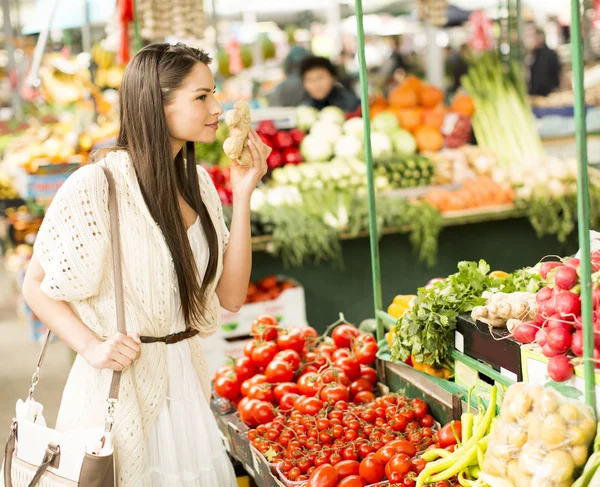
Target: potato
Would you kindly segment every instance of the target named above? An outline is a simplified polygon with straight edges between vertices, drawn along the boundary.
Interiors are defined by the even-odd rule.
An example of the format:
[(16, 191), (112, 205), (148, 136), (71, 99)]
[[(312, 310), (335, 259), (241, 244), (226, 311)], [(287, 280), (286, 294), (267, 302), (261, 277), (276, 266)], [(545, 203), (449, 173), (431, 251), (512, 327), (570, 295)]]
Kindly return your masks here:
[(544, 478), (559, 484), (572, 480), (575, 466), (571, 456), (569, 453), (563, 450), (556, 450), (549, 453), (543, 460), (542, 465), (543, 472), (545, 473)]
[(484, 463), (483, 470), (490, 475), (502, 478), (506, 477), (506, 467), (507, 463), (500, 460), (494, 456), (486, 454)]
[[(559, 401), (553, 391), (546, 389), (542, 393), (537, 402), (537, 409), (545, 416), (554, 413), (559, 407)], [(565, 421), (568, 422), (569, 420), (565, 418)]]
[(574, 404), (569, 403), (565, 403), (560, 406), (558, 410), (558, 414), (563, 418), (566, 423), (570, 423), (578, 421), (579, 416), (579, 412), (577, 408)]
[(512, 399), (508, 406), (509, 411), (513, 417), (518, 419), (525, 418), (530, 412), (532, 408), (533, 403), (532, 398), (528, 395), (522, 394), (524, 395), (517, 396)]
[(507, 442), (510, 447), (519, 450), (524, 446), (528, 438), (527, 431), (521, 428), (517, 427), (508, 427), (507, 430)]
[(519, 471), (519, 472), (515, 479), (515, 487), (532, 487), (533, 483), (533, 478), (531, 475), (523, 473), (524, 472)]
[(573, 447), (581, 445), (586, 446), (589, 441), (589, 435), (587, 431), (583, 427), (579, 426), (570, 426), (568, 433), (568, 438), (569, 442)]
[(577, 445), (572, 448), (570, 452), (575, 467), (582, 467), (587, 462), (588, 456), (588, 450), (587, 446), (583, 445)]
[(568, 435), (567, 427), (562, 418), (557, 414), (553, 414), (546, 417), (543, 422), (541, 434), (541, 440), (546, 447), (553, 448), (565, 443), (568, 438), (567, 433)]
[(517, 460), (513, 460), (508, 463), (507, 468), (507, 476), (510, 481), (514, 484), (516, 481), (519, 475), (519, 471), (518, 462)]
[(545, 451), (539, 446), (531, 443), (527, 443), (523, 448), (519, 457), (518, 464), (520, 470), (529, 474), (533, 474), (537, 469), (540, 463), (546, 455)]

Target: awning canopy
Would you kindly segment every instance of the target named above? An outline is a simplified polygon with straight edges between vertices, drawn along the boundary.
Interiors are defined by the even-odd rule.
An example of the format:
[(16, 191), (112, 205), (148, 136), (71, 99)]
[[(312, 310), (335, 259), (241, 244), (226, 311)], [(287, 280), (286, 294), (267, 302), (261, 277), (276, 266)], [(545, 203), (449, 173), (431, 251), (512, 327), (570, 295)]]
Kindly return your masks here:
[[(81, 28), (85, 23), (85, 10), (86, 0), (58, 0), (58, 4), (52, 20), (51, 30), (58, 30), (74, 28)], [(23, 12), (24, 23), (23, 34), (27, 35), (34, 34), (41, 32), (45, 27), (51, 14), (54, 0), (37, 0), (36, 4), (30, 12)], [(90, 24), (103, 24), (110, 20), (114, 14), (116, 2), (115, 0), (87, 0), (88, 16)]]

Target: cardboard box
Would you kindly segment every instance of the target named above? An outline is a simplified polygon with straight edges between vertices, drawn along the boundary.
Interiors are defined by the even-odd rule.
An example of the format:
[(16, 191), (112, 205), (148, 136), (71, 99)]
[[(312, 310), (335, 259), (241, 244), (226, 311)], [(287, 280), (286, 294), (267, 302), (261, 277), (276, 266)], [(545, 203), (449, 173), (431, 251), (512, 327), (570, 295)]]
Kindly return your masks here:
[(296, 287), (285, 290), (276, 300), (245, 304), (236, 314), (223, 309), (221, 310), (219, 335), (224, 338), (231, 338), (247, 336), (251, 335), (251, 326), (256, 317), (262, 314), (269, 314), (277, 318), (281, 326), (286, 327), (299, 327), (307, 325), (306, 314), (305, 296), (303, 287), (297, 282), (283, 276), (277, 276), (278, 280), (294, 282)]
[[(542, 354), (540, 348), (535, 345), (523, 345), (521, 348), (521, 357), (523, 373), (523, 381), (544, 386), (550, 379), (547, 373), (547, 366), (549, 359)], [(579, 366), (575, 368), (575, 375), (568, 381), (561, 383), (567, 387), (574, 387), (582, 393), (580, 399), (584, 400), (585, 386), (583, 366)], [(600, 371), (596, 370), (595, 376), (596, 392), (597, 414), (600, 414)]]

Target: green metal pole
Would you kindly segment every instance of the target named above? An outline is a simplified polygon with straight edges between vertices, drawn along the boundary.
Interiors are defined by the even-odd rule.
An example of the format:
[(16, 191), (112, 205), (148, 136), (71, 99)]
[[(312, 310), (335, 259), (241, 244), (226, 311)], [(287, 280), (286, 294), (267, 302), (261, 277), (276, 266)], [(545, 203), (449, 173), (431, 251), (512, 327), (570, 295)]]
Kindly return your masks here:
[(134, 54), (138, 52), (138, 51), (142, 49), (142, 40), (139, 29), (138, 13), (137, 6), (137, 0), (132, 0), (134, 12), (133, 26), (134, 34)]
[(357, 35), (358, 41), (357, 45), (360, 71), (360, 80), (362, 111), (362, 115), (364, 123), (364, 150), (367, 169), (367, 181), (369, 212), (369, 223), (374, 303), (374, 315), (377, 321), (377, 340), (382, 340), (384, 336), (383, 324), (377, 313), (382, 307), (381, 283), (380, 274), (380, 264), (376, 210), (374, 176), (371, 143), (370, 116), (369, 104), (368, 81), (366, 64), (362, 5), (362, 0), (355, 0), (355, 10), (357, 26)]
[(573, 68), (575, 103), (576, 137), (578, 168), (577, 184), (578, 188), (578, 222), (581, 268), (581, 291), (584, 345), (584, 360), (585, 397), (588, 404), (595, 409), (595, 365), (593, 361), (594, 355), (594, 333), (592, 317), (591, 284), (591, 268), (589, 222), (590, 211), (588, 183), (587, 142), (585, 103), (584, 77), (583, 40), (581, 29), (581, 11), (580, 0), (572, 0), (571, 29), (572, 64)]

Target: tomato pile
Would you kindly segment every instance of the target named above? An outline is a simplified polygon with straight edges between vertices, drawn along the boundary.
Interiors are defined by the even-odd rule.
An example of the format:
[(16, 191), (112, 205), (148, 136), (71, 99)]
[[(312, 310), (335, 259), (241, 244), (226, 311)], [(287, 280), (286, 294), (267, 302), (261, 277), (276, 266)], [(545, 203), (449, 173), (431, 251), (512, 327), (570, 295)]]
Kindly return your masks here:
[(296, 287), (296, 286), (293, 282), (286, 280), (280, 280), (273, 274), (262, 279), (255, 283), (250, 282), (249, 285), (246, 299), (244, 304), (274, 300), (278, 298), (283, 291)]
[(363, 334), (353, 326), (345, 324), (337, 326), (332, 333), (332, 337), (319, 337), (312, 327), (292, 328), (281, 328), (274, 317), (262, 314), (252, 323), (252, 334), (254, 339), (248, 342), (244, 350), (244, 355), (235, 360), (234, 365), (223, 366), (216, 373), (214, 381), (215, 392), (220, 396), (236, 404), (243, 422), (252, 428), (272, 421), (278, 411), (290, 411), (293, 407), (306, 414), (317, 414), (326, 404), (340, 401), (369, 402), (375, 398), (373, 391), (377, 381), (376, 371), (369, 367), (375, 360), (378, 347), (373, 336)]

